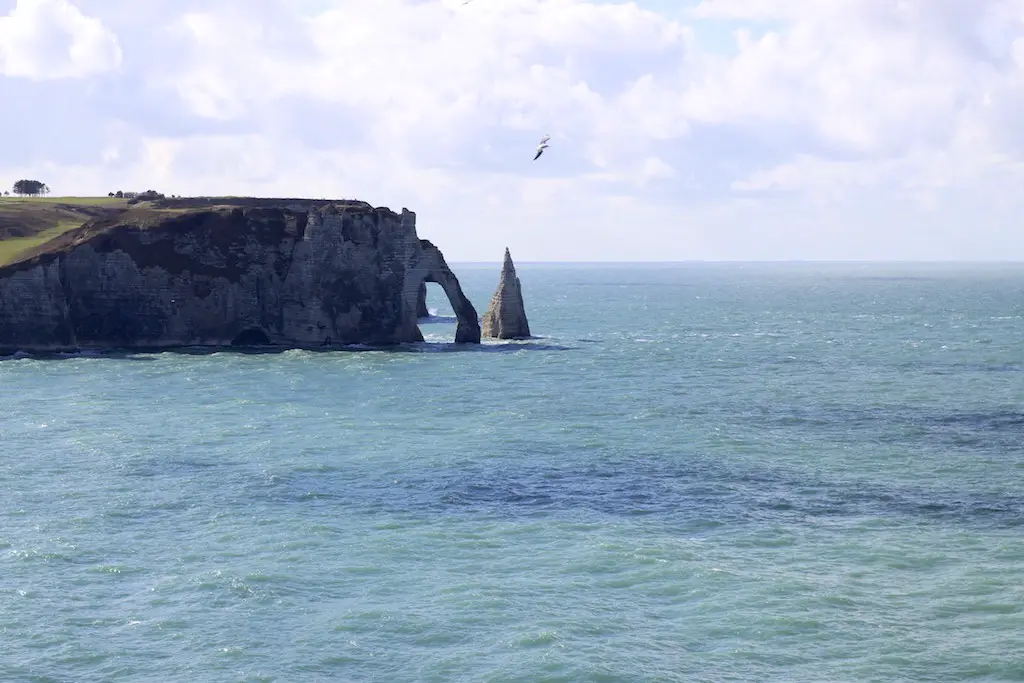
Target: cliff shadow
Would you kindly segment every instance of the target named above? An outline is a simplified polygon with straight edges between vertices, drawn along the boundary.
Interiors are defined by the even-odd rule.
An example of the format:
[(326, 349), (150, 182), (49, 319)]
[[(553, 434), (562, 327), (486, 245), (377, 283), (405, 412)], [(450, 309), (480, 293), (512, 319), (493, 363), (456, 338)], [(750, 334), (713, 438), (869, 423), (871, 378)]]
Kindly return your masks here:
[(85, 350), (72, 352), (36, 352), (32, 353), (20, 351), (0, 353), (0, 362), (12, 362), (20, 360), (63, 361), (87, 359), (104, 359), (126, 361), (139, 361), (144, 362), (157, 360), (154, 356), (156, 352), (129, 350)]
[(364, 344), (308, 347), (291, 347), (260, 345), (200, 346), (135, 349), (86, 350), (75, 352), (29, 353), (20, 351), (12, 353), (0, 354), (0, 362), (23, 360), (67, 361), (85, 359), (97, 359), (139, 362), (154, 361), (159, 354), (174, 354), (190, 356), (206, 356), (216, 354), (262, 355), (278, 355), (291, 351), (303, 351), (317, 353), (502, 353), (571, 351), (580, 347), (547, 342), (534, 338), (535, 341), (465, 343), (429, 341), (383, 346), (365, 345)]

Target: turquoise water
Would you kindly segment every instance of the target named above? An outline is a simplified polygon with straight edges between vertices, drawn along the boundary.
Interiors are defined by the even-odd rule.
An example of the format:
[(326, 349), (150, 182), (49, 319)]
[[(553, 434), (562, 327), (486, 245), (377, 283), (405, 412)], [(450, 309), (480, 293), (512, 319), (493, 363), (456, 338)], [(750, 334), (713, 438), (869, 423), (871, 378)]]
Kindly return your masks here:
[[(1022, 681), (1024, 673), (1024, 266), (816, 265), (519, 266), (532, 329), (541, 339), (454, 353), (450, 308), (430, 291), (440, 321), (423, 326), (429, 343), (402, 352), (165, 354), (0, 361), (0, 676), (5, 681)], [(498, 266), (462, 265), (455, 270), (481, 313), (497, 281)]]

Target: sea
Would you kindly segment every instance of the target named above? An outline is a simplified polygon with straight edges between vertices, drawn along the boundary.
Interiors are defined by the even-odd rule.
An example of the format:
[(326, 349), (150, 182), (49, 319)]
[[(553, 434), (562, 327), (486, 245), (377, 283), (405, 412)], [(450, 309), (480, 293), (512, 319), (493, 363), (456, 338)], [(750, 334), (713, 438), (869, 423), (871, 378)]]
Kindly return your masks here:
[[(0, 680), (6, 683), (181, 682), (655, 682), (1024, 681), (1024, 264), (697, 263), (664, 264), (517, 264), (534, 339), (455, 347), (453, 314), (440, 289), (431, 284), (424, 343), (390, 350), (113, 354), (0, 360)], [(482, 314), (498, 282), (499, 264), (454, 264), (464, 289)]]

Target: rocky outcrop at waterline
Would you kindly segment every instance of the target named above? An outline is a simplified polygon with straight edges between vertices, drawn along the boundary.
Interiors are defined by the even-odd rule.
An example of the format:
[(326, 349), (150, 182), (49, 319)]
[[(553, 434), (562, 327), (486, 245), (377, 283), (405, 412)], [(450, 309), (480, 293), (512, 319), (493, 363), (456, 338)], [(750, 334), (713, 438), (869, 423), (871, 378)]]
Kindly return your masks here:
[(417, 301), (417, 316), (420, 318), (425, 318), (430, 316), (429, 310), (427, 306), (427, 293), (426, 282), (422, 282), (420, 286)]
[(525, 339), (531, 336), (522, 296), (521, 286), (509, 251), (506, 247), (503, 266), (497, 289), (482, 320), (482, 336), (501, 339)]
[(0, 353), (73, 351), (89, 349), (145, 349), (263, 345), (286, 348), (323, 348), (355, 344), (386, 345), (423, 340), (417, 325), (419, 295), (424, 281), (438, 282), (445, 291), (457, 316), (456, 343), (479, 343), (481, 333), (477, 314), (436, 245), (417, 237), (414, 213), (405, 209), (399, 214), (361, 202), (250, 199), (237, 206), (230, 199), (199, 208), (151, 207), (88, 223), (47, 243), (0, 270)]

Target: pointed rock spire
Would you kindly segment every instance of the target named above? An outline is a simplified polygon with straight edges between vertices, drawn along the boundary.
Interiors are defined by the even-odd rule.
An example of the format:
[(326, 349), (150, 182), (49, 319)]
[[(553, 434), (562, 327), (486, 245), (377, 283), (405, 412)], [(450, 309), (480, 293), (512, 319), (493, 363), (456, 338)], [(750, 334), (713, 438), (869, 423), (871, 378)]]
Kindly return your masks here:
[(521, 292), (521, 288), (509, 250), (506, 247), (503, 266), (498, 286), (491, 300), (489, 307), (482, 320), (482, 334), (487, 337), (502, 339), (523, 339), (531, 337)]

